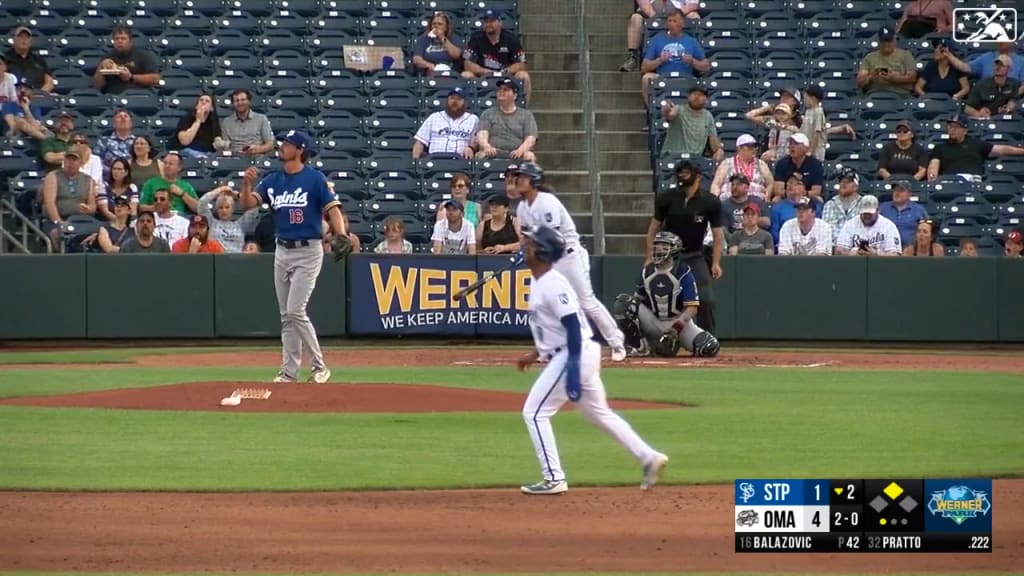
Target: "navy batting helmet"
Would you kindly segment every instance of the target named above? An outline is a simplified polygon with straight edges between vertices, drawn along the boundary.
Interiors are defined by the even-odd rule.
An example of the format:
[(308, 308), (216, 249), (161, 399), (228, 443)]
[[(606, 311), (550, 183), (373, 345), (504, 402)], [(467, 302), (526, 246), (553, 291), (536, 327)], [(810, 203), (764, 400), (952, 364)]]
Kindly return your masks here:
[(534, 253), (537, 259), (552, 264), (560, 259), (564, 253), (565, 249), (565, 244), (558, 232), (551, 228), (542, 226), (538, 226), (522, 230), (523, 236), (529, 238), (535, 246)]
[(544, 174), (543, 169), (538, 164), (530, 162), (526, 162), (519, 165), (516, 174), (530, 177), (531, 181), (534, 186), (538, 186), (543, 182)]

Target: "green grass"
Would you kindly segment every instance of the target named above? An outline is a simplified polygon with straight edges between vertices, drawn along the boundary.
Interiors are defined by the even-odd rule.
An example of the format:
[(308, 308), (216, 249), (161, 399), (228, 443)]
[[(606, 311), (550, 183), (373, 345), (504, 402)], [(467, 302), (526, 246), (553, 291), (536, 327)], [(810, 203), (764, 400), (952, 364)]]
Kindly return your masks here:
[[(518, 413), (366, 414), (249, 414), (0, 407), (0, 487), (26, 489), (141, 490), (312, 490), (510, 486), (537, 476), (537, 466), (522, 418)], [(665, 483), (721, 483), (740, 477), (822, 477), (1024, 475), (1024, 438), (1017, 433), (1024, 390), (1015, 375), (831, 370), (781, 369), (657, 369), (613, 368), (602, 371), (611, 397), (694, 403), (697, 408), (624, 412), (624, 416), (654, 445), (675, 458), (665, 476)], [(266, 379), (267, 368), (182, 368), (40, 369), (0, 371), (0, 396), (31, 395), (208, 380)], [(554, 419), (565, 467), (574, 485), (636, 484), (640, 469), (623, 450), (573, 412)], [(524, 397), (536, 372), (522, 375), (509, 368), (463, 367), (455, 368), (344, 368), (345, 380), (368, 382), (415, 382), (516, 391)]]

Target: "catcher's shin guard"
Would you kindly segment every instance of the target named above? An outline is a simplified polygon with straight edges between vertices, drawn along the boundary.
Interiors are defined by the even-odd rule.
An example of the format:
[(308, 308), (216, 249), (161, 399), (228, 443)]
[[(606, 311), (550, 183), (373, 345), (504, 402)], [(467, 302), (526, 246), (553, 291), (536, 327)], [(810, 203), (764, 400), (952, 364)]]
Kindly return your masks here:
[(638, 303), (634, 295), (621, 294), (617, 296), (612, 308), (611, 313), (618, 327), (622, 332), (624, 336), (624, 345), (630, 348), (638, 348), (641, 346), (642, 336), (636, 314)]

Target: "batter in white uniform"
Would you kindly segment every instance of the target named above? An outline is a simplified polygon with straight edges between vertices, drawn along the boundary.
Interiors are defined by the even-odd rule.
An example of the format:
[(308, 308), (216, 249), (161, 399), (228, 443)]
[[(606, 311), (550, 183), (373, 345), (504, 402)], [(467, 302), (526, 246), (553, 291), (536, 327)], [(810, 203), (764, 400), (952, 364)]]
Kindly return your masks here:
[(555, 269), (568, 279), (587, 317), (592, 320), (611, 349), (611, 360), (618, 362), (626, 359), (625, 339), (612, 316), (595, 295), (591, 284), (589, 255), (582, 245), (575, 224), (567, 210), (554, 194), (538, 190), (543, 181), (543, 171), (539, 165), (528, 162), (520, 165), (517, 170), (517, 187), (523, 197), (517, 208), (516, 215), (522, 227), (548, 227), (558, 232), (566, 246), (565, 256), (555, 263)]
[(529, 299), (529, 322), (536, 349), (519, 359), (516, 365), (521, 372), (542, 358), (548, 362), (534, 383), (522, 411), (542, 470), (542, 481), (520, 487), (523, 493), (533, 495), (551, 495), (565, 493), (568, 489), (566, 476), (562, 468), (550, 420), (567, 400), (575, 402), (586, 419), (613, 438), (643, 464), (642, 490), (655, 486), (669, 458), (648, 445), (624, 419), (610, 409), (600, 374), (600, 346), (590, 338), (592, 334), (568, 279), (552, 265), (561, 258), (566, 247), (559, 233), (548, 227), (523, 228), (525, 262), (532, 275)]

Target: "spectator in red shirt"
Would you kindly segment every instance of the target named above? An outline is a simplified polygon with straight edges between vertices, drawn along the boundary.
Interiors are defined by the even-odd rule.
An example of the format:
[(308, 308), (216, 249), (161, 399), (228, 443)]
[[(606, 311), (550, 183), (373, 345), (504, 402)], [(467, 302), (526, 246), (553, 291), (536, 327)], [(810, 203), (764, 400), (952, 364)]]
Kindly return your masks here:
[(199, 215), (194, 215), (191, 219), (189, 227), (188, 236), (177, 241), (172, 245), (172, 253), (200, 253), (223, 254), (224, 250), (221, 244), (215, 239), (209, 238), (209, 227), (207, 219), (203, 216)]

